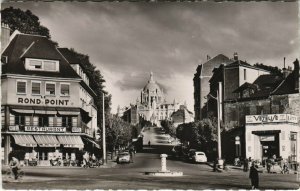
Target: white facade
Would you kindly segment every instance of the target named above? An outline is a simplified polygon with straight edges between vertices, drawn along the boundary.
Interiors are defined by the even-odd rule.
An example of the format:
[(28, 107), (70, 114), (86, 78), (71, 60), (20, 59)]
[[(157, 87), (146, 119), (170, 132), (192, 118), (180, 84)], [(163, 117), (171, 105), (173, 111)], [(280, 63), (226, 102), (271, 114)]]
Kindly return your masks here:
[[(297, 116), (286, 114), (273, 114), (271, 115), (254, 115), (246, 116), (246, 130), (245, 134), (246, 158), (250, 157), (255, 160), (263, 160), (269, 151), (274, 153), (268, 153), (272, 155), (274, 154), (278, 157), (280, 156), (284, 159), (289, 159), (296, 160), (298, 163), (300, 160), (300, 128), (298, 124)], [(269, 149), (268, 147), (273, 147), (273, 149)]]

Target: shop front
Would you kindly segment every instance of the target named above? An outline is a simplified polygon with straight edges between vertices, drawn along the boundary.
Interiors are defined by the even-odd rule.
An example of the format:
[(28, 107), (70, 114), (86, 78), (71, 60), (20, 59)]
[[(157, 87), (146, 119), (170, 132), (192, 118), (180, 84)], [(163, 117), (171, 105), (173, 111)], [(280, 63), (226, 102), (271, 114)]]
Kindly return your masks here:
[(292, 115), (288, 114), (271, 114), (269, 115), (250, 115), (246, 116), (245, 142), (246, 148), (246, 157), (249, 158), (250, 157), (255, 160), (264, 161), (268, 158), (281, 158), (290, 162), (300, 162), (300, 147), (299, 143), (300, 133), (300, 129), (297, 116)]

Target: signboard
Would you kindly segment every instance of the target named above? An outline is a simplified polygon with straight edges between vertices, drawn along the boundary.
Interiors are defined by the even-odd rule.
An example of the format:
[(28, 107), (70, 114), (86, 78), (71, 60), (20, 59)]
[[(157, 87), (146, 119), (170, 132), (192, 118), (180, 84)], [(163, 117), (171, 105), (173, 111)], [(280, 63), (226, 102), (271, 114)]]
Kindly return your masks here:
[(30, 126), (25, 126), (25, 131), (29, 131), (33, 132), (31, 131), (42, 132), (66, 132), (66, 127), (46, 127)]
[(80, 127), (72, 127), (72, 132), (77, 133), (81, 133), (82, 131)]
[(19, 96), (17, 103), (20, 104), (37, 105), (44, 105), (61, 106), (66, 106), (70, 105), (69, 101), (71, 100), (55, 99), (48, 99), (32, 98), (20, 98)]
[(270, 114), (268, 115), (247, 115), (246, 118), (246, 123), (249, 124), (269, 123), (280, 123), (285, 122), (294, 123), (298, 123), (298, 117), (290, 114)]
[(9, 126), (9, 131), (19, 131), (19, 126)]
[(275, 136), (260, 136), (260, 141), (275, 141)]

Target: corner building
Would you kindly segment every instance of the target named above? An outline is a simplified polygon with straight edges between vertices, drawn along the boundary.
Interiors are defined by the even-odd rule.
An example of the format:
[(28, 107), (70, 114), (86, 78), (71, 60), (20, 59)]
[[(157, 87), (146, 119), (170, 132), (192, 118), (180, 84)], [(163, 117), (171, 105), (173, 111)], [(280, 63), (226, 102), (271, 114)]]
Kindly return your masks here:
[(82, 69), (80, 61), (71, 59), (69, 52), (65, 49), (58, 49), (50, 40), (43, 36), (22, 34), (13, 33), (8, 44), (2, 53), (2, 71), (1, 80), (2, 96), (1, 115), (2, 159), (7, 165), (9, 153), (14, 150), (23, 150), (32, 158), (38, 158), (38, 165), (50, 165), (50, 160), (59, 156), (63, 159), (75, 156), (75, 152), (79, 150), (86, 149), (90, 146), (99, 148), (99, 146), (93, 141), (97, 127), (97, 110), (92, 101), (96, 95), (89, 86), (88, 78)]

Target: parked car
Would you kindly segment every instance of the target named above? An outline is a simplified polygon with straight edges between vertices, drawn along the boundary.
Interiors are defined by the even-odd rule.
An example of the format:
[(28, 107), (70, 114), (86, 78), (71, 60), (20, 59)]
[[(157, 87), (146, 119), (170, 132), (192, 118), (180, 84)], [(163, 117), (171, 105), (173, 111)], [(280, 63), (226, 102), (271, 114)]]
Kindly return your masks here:
[(200, 151), (195, 151), (191, 158), (192, 158), (192, 161), (196, 163), (205, 163), (207, 162), (207, 158), (205, 153)]
[(175, 158), (187, 157), (187, 155), (188, 151), (186, 147), (181, 145), (175, 145), (172, 149), (172, 156)]
[(130, 156), (129, 152), (122, 152), (118, 154), (116, 161), (118, 164), (123, 163), (130, 163)]

